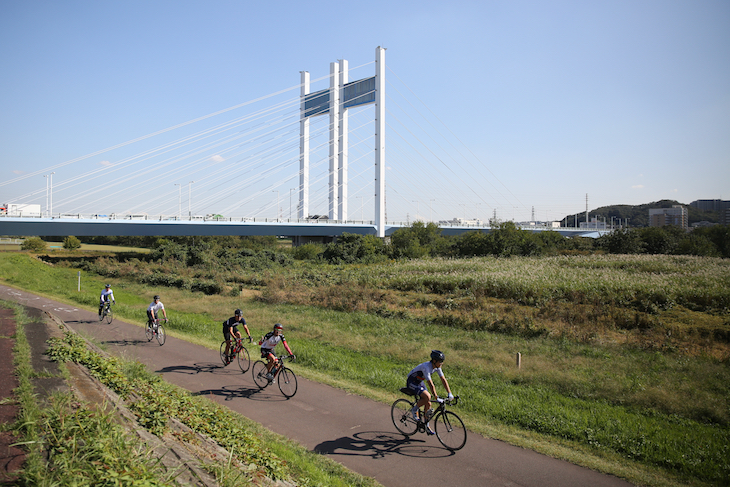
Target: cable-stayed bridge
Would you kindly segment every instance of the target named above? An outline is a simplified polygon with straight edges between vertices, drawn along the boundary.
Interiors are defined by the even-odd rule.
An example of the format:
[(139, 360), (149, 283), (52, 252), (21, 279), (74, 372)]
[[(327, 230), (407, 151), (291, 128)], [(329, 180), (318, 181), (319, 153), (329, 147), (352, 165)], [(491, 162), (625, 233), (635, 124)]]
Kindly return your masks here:
[[(270, 235), (332, 237), (347, 232), (384, 236), (415, 221), (436, 222), (448, 234), (477, 229), (488, 231), (490, 223), (508, 220), (518, 221), (530, 211), (417, 97), (385, 64), (385, 49), (377, 48), (374, 62), (351, 68), (345, 59), (331, 63), (329, 74), (312, 79), (309, 72), (300, 72), (300, 84), (70, 160), (28, 172), (0, 184), (5, 202), (39, 209), (0, 217), (0, 235)], [(536, 224), (534, 207), (528, 228), (539, 231), (554, 228), (549, 214)], [(586, 234), (592, 231), (560, 228), (561, 233)]]

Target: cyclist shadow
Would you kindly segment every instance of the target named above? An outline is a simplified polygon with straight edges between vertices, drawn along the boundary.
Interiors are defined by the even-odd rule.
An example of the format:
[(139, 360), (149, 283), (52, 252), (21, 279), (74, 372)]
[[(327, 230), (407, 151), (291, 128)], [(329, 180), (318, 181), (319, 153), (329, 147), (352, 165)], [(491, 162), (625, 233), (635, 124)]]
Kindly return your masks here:
[(228, 401), (239, 398), (257, 400), (269, 400), (271, 399), (288, 400), (280, 395), (270, 395), (261, 390), (257, 387), (249, 387), (237, 385), (236, 386), (230, 385), (232, 386), (223, 386), (218, 389), (208, 389), (199, 391), (191, 394), (202, 396), (216, 396), (223, 397), (225, 401)]
[(360, 456), (367, 456), (377, 459), (393, 454), (421, 458), (439, 458), (451, 456), (456, 453), (439, 446), (429, 445), (423, 440), (406, 437), (397, 433), (370, 431), (357, 433), (353, 435), (323, 442), (314, 447), (314, 451), (324, 454), (333, 455)]
[[(237, 372), (232, 369), (227, 370), (220, 363), (195, 363), (192, 365), (188, 365), (168, 366), (156, 371), (158, 373), (165, 373), (169, 372), (186, 374), (191, 375), (202, 373), (225, 374)], [(240, 370), (238, 372), (240, 375)]]
[[(125, 346), (134, 346), (148, 344), (147, 340), (129, 339), (122, 339), (118, 340), (111, 340), (103, 341), (102, 344), (124, 347)], [(157, 342), (154, 343), (157, 345)]]

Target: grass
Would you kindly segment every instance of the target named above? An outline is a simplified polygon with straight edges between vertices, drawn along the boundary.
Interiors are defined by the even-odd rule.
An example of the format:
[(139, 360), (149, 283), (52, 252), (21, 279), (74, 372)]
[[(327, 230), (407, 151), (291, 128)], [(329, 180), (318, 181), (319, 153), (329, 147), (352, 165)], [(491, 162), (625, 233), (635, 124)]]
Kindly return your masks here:
[[(234, 308), (241, 307), (254, 336), (265, 333), (276, 322), (284, 322), (286, 335), (297, 356), (296, 372), (386, 402), (392, 401), (408, 370), (436, 347), (447, 352), (445, 370), (454, 391), (465, 399), (458, 407), (469, 429), (648, 485), (721, 485), (730, 475), (729, 427), (730, 373), (727, 364), (699, 346), (694, 350), (642, 347), (643, 328), (603, 331), (584, 343), (559, 334), (502, 333), (440, 324), (414, 316), (413, 309), (368, 312), (368, 308), (340, 311), (296, 304), (266, 304), (259, 299), (260, 293), (252, 290), (240, 297), (210, 296), (169, 288), (161, 291), (170, 319), (169, 331), (217, 350), (221, 340), (219, 322), (228, 317)], [(76, 293), (75, 270), (52, 267), (19, 254), (0, 255), (0, 273), (8, 283), (82, 305), (96, 302), (96, 295), (107, 279), (84, 276), (85, 292)], [(119, 315), (142, 324), (150, 295), (160, 291), (122, 280), (113, 280)], [(387, 271), (355, 268), (329, 269), (326, 274), (308, 270), (308, 277), (335, 287)], [(490, 298), (497, 315), (509, 309), (518, 320), (521, 312), (536, 309), (532, 306)], [(649, 262), (642, 272), (659, 272), (659, 264)], [(515, 352), (522, 353), (522, 369), (515, 369)], [(620, 261), (604, 261), (606, 267), (621, 268)], [(629, 259), (633, 264), (623, 266), (637, 273), (639, 262)], [(593, 265), (577, 257), (573, 266)], [(713, 265), (697, 262), (695, 269)], [(687, 287), (693, 286), (690, 268)], [(410, 303), (420, 298), (407, 294)]]
[(175, 485), (168, 473), (152, 459), (142, 443), (135, 440), (113, 420), (111, 415), (87, 408), (75, 401), (70, 393), (58, 393), (49, 398), (50, 406), (40, 406), (33, 391), (32, 381), (34, 373), (30, 363), (30, 350), (23, 328), (28, 319), (21, 307), (12, 303), (2, 302), (3, 307), (13, 307), (18, 325), (15, 336), (14, 367), (19, 379), (19, 387), (13, 392), (19, 403), (20, 409), (14, 430), (21, 439), (18, 444), (25, 446), (28, 453), (19, 480), (23, 485), (49, 486), (54, 485), (133, 485), (170, 486)]

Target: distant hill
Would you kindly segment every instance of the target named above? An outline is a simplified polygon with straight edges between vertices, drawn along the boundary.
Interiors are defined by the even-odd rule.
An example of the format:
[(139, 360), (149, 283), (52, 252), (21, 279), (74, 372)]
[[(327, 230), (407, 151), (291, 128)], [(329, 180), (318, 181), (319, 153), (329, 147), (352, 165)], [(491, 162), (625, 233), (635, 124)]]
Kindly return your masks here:
[[(599, 217), (600, 222), (604, 220), (610, 225), (612, 216), (615, 224), (619, 220), (624, 224), (627, 218), (629, 227), (645, 227), (649, 226), (649, 209), (670, 208), (674, 205), (681, 205), (688, 209), (690, 225), (702, 221), (707, 221), (713, 223), (718, 223), (720, 216), (718, 211), (704, 211), (689, 206), (689, 204), (680, 203), (673, 200), (660, 200), (660, 201), (639, 205), (614, 205), (597, 208), (589, 211), (589, 218)], [(577, 218), (578, 225), (582, 222), (586, 222), (586, 214), (584, 212), (567, 216), (567, 226), (574, 226)]]

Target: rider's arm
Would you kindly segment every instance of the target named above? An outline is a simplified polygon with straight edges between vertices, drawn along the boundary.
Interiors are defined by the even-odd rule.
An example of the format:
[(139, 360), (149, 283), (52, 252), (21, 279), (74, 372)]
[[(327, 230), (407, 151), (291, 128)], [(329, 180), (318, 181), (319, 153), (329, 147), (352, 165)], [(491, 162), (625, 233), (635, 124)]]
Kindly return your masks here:
[(453, 396), (452, 392), (445, 376), (442, 376), (441, 379), (444, 386), (448, 394)]
[(432, 379), (429, 378), (427, 381), (432, 393), (432, 399), (436, 400), (438, 396), (436, 391), (435, 386), (432, 380)]
[(249, 339), (251, 339), (251, 334), (247, 325), (244, 322), (243, 327), (245, 330)]
[(282, 342), (285, 348), (289, 354), (290, 355), (294, 355), (291, 349), (286, 341), (287, 340), (283, 340)]

